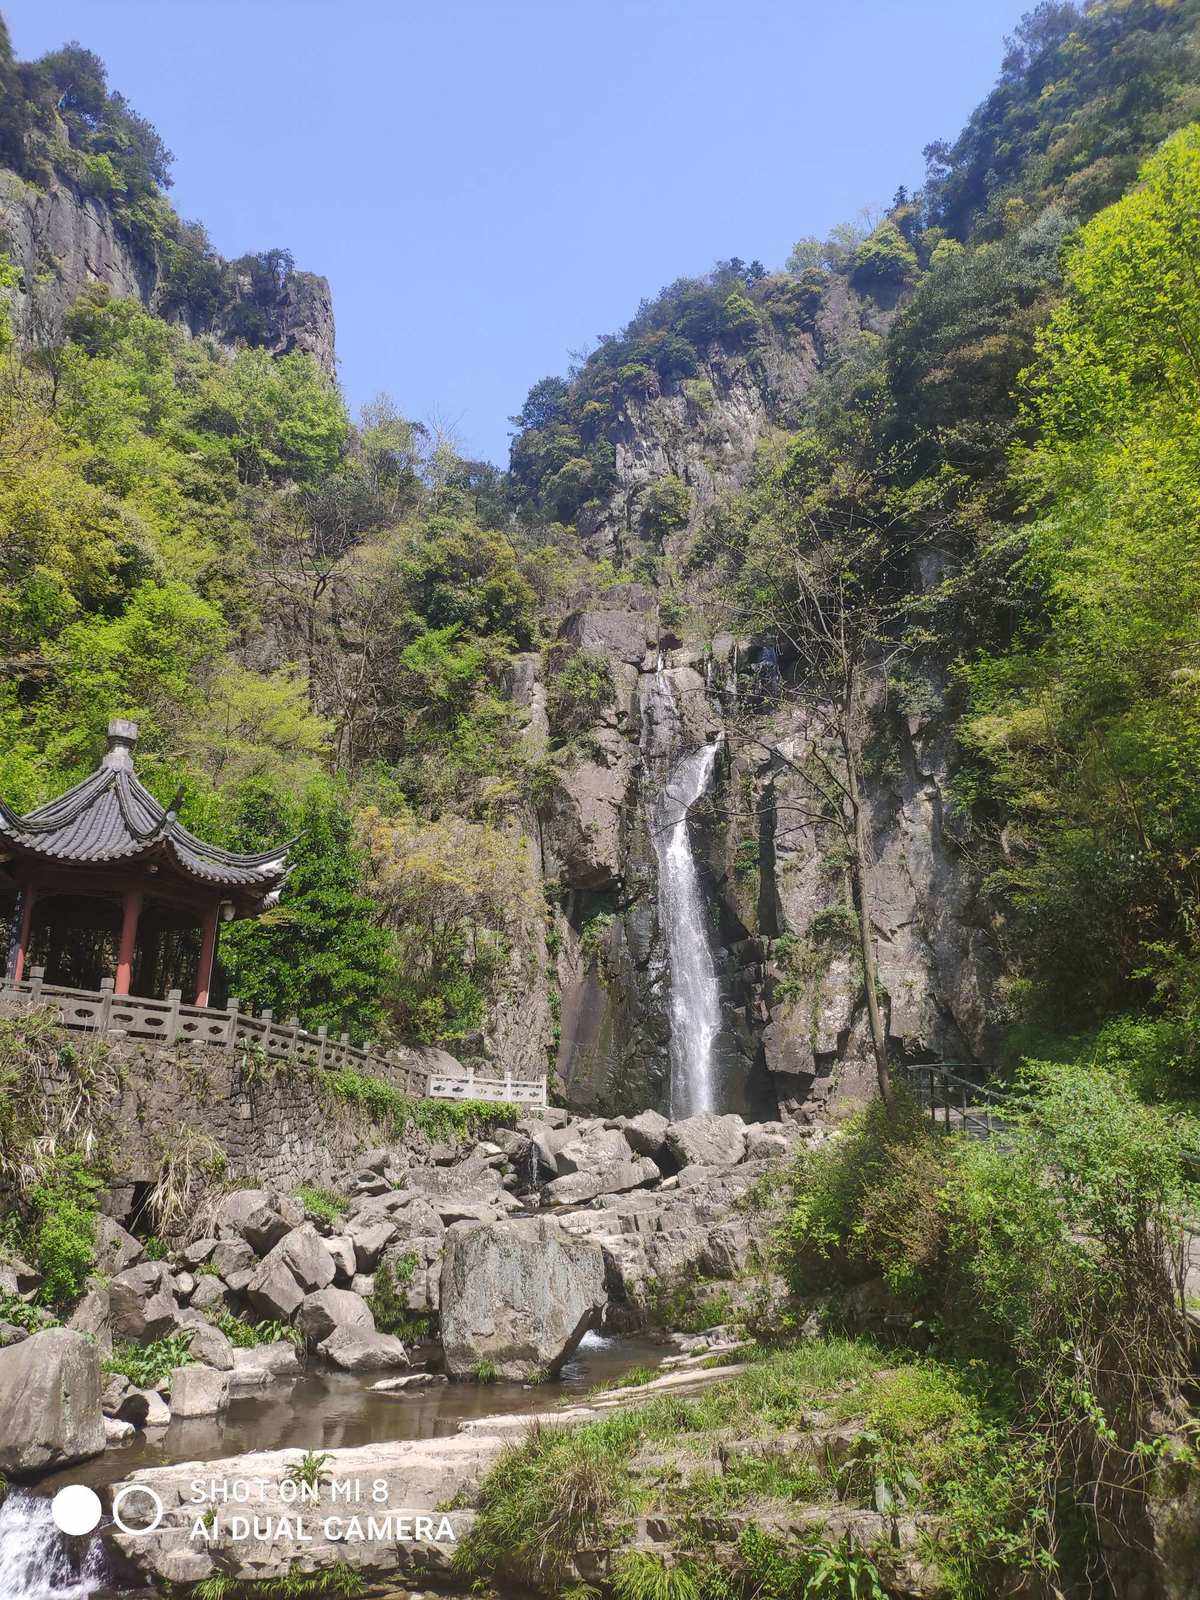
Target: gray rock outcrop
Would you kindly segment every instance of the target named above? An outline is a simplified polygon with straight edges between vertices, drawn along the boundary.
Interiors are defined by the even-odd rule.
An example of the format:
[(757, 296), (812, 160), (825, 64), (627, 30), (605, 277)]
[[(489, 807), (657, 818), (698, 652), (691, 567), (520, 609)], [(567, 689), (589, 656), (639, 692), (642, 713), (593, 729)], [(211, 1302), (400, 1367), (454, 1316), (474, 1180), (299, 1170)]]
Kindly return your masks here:
[(56, 1327), (34, 1335), (13, 1346), (0, 1349), (0, 1472), (15, 1478), (36, 1475), (86, 1459), (103, 1451), (107, 1443), (101, 1406), (101, 1379), (98, 1349), (83, 1333)]
[(486, 1362), (501, 1377), (520, 1380), (557, 1372), (588, 1329), (598, 1324), (606, 1299), (603, 1255), (594, 1244), (571, 1238), (553, 1219), (541, 1217), (453, 1227), (446, 1236), (441, 1275), (442, 1338), (447, 1368), (452, 1374), (465, 1376)]

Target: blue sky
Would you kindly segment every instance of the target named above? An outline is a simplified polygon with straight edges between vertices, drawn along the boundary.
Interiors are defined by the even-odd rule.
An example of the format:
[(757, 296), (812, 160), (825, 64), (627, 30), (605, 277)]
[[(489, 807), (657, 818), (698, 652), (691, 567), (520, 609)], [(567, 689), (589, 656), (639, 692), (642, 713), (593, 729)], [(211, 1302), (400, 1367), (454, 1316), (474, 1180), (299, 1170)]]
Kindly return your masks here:
[(1032, 0), (491, 0), (447, 0), (417, 5), (390, 0), (0, 0), (22, 58), (76, 38), (107, 61), (111, 83), (153, 121), (176, 156), (174, 202), (185, 217), (201, 219), (226, 255), (280, 245), (333, 282), (341, 381), (354, 407), (386, 389), (408, 415), (452, 427), (467, 453), (506, 460), (508, 421), (532, 383), (626, 319), (667, 281), (733, 254), (779, 266), (797, 235), (822, 232), (921, 179), (923, 145), (953, 135), (996, 77), (1003, 38)]

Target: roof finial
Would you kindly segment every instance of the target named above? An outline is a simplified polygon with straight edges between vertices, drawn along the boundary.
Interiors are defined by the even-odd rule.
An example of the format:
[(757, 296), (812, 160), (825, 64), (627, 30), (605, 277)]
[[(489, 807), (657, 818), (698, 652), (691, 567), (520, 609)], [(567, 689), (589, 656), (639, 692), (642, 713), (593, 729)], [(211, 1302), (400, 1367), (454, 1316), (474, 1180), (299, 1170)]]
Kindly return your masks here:
[(109, 723), (107, 732), (108, 740), (107, 751), (101, 763), (103, 767), (133, 770), (133, 749), (138, 737), (138, 726), (136, 722), (120, 718), (112, 718)]

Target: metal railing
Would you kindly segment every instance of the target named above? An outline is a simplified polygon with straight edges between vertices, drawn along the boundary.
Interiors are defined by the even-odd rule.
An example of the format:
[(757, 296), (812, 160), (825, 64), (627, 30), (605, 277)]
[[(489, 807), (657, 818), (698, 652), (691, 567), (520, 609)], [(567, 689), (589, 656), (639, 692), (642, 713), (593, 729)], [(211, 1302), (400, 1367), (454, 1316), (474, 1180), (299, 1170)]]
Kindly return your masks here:
[(989, 1137), (1003, 1128), (1003, 1108), (1013, 1103), (1014, 1097), (986, 1086), (967, 1074), (980, 1071), (970, 1064), (955, 1062), (905, 1063), (898, 1068), (898, 1076), (903, 1079), (918, 1104), (927, 1109), (933, 1124), (951, 1131), (962, 1131), (978, 1137)]
[(289, 1061), (319, 1069), (356, 1068), (371, 1076), (382, 1076), (403, 1093), (416, 1098), (499, 1101), (536, 1106), (546, 1105), (546, 1080), (481, 1075), (468, 1065), (460, 1075), (433, 1073), (398, 1052), (381, 1052), (370, 1044), (354, 1046), (345, 1032), (334, 1038), (323, 1025), (314, 1032), (303, 1029), (297, 1017), (278, 1022), (269, 1008), (257, 1015), (241, 1009), (235, 997), (223, 1008), (184, 1005), (180, 989), (171, 990), (165, 999), (114, 994), (112, 979), (104, 979), (96, 991), (45, 984), (43, 968), (34, 966), (28, 979), (16, 983), (0, 979), (0, 1001), (26, 1008), (53, 1006), (63, 1026), (102, 1035), (120, 1035), (172, 1045), (189, 1042), (220, 1048), (258, 1050), (269, 1059)]

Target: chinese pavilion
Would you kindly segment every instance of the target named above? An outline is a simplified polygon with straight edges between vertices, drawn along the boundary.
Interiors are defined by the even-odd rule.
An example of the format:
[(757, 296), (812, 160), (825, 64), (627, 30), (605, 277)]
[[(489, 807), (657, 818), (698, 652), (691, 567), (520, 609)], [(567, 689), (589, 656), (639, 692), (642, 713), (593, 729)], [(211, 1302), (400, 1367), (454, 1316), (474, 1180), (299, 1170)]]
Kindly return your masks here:
[(288, 871), (286, 846), (256, 855), (239, 855), (200, 841), (150, 795), (133, 773), (137, 724), (118, 719), (109, 723), (107, 752), (96, 772), (56, 799), (22, 817), (0, 801), (0, 900), (12, 898), (7, 976), (17, 984), (33, 964), (44, 966), (46, 983), (95, 991), (104, 977), (113, 977), (113, 993), (161, 997), (174, 986), (194, 995), (194, 1004), (209, 1005), (220, 922), (258, 914), (277, 901)]

